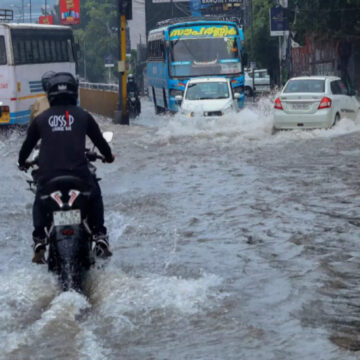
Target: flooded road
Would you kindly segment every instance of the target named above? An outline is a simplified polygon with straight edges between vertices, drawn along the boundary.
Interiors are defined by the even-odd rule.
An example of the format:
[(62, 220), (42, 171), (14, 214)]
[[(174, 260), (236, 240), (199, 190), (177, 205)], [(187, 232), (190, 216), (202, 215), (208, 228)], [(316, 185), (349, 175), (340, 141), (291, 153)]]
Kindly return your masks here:
[(114, 130), (113, 150), (117, 160), (112, 164), (97, 163), (104, 197), (106, 221), (114, 256), (107, 262), (99, 262), (89, 275), (86, 285), (86, 297), (72, 292), (61, 293), (53, 276), (43, 267), (31, 263), (31, 218), (32, 194), (26, 190), (25, 176), (16, 167), (17, 155), (24, 136), (17, 131), (0, 133), (0, 155), (2, 163), (0, 195), (1, 224), (0, 247), (0, 360), (78, 359), (83, 360), (166, 360), (240, 360), (244, 359), (269, 360), (339, 360), (358, 359), (360, 346), (360, 219), (359, 215), (360, 123), (343, 119), (331, 130), (279, 132), (272, 136), (271, 101), (263, 98), (256, 107), (245, 109), (235, 116), (222, 119), (191, 119), (165, 115), (155, 117), (152, 105), (144, 100), (142, 116), (128, 126), (113, 125), (110, 120), (98, 119), (102, 130)]

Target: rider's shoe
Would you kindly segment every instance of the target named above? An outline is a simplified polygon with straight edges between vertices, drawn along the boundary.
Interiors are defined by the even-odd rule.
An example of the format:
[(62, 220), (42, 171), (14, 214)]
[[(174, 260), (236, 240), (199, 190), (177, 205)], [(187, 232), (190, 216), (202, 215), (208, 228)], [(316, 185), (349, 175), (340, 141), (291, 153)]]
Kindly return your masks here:
[(108, 235), (102, 233), (98, 233), (93, 235), (93, 239), (95, 242), (95, 253), (97, 257), (103, 258), (107, 258), (111, 256), (112, 256), (112, 252), (109, 249)]
[(46, 263), (45, 256), (46, 247), (46, 243), (45, 239), (39, 237), (35, 237), (34, 235), (33, 239), (34, 243), (33, 247), (34, 253), (32, 260), (33, 263), (41, 264), (45, 264)]

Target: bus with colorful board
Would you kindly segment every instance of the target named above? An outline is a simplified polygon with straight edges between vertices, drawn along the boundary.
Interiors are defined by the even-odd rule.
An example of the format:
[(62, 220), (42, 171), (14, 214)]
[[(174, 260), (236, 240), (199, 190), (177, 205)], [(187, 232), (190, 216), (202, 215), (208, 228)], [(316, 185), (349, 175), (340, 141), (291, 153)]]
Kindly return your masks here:
[(247, 61), (247, 57), (243, 47), (244, 39), (242, 28), (233, 21), (205, 18), (173, 19), (167, 21), (161, 26), (149, 32), (147, 54), (147, 71), (148, 93), (154, 103), (156, 114), (165, 110), (173, 112), (178, 111), (178, 105), (175, 97), (183, 94), (187, 82), (190, 78), (204, 76), (224, 77), (229, 78), (234, 92), (239, 93), (238, 102), (240, 109), (244, 103), (244, 71)]

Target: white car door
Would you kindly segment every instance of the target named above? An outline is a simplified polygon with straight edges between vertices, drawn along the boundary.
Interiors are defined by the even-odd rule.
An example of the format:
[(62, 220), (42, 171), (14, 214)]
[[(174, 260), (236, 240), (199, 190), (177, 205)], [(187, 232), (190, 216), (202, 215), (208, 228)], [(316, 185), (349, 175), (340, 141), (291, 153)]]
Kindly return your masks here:
[(341, 100), (341, 105), (342, 117), (345, 118), (349, 118), (355, 120), (358, 112), (358, 107), (355, 102), (352, 96), (351, 97), (346, 86), (342, 80), (338, 80), (338, 84), (340, 89), (341, 95), (340, 94)]

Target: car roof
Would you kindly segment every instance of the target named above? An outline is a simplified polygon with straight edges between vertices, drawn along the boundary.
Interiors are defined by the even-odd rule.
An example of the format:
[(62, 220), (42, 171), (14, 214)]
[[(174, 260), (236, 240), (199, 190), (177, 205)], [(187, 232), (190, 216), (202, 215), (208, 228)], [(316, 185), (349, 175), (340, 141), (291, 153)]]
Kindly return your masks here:
[(193, 78), (189, 79), (189, 83), (206, 82), (228, 82), (229, 80), (228, 78), (222, 77), (196, 77), (198, 78)]
[(333, 80), (337, 80), (341, 79), (337, 76), (331, 75), (313, 75), (311, 76), (305, 76), (293, 77), (289, 79), (289, 81), (292, 80), (327, 80), (325, 79)]

